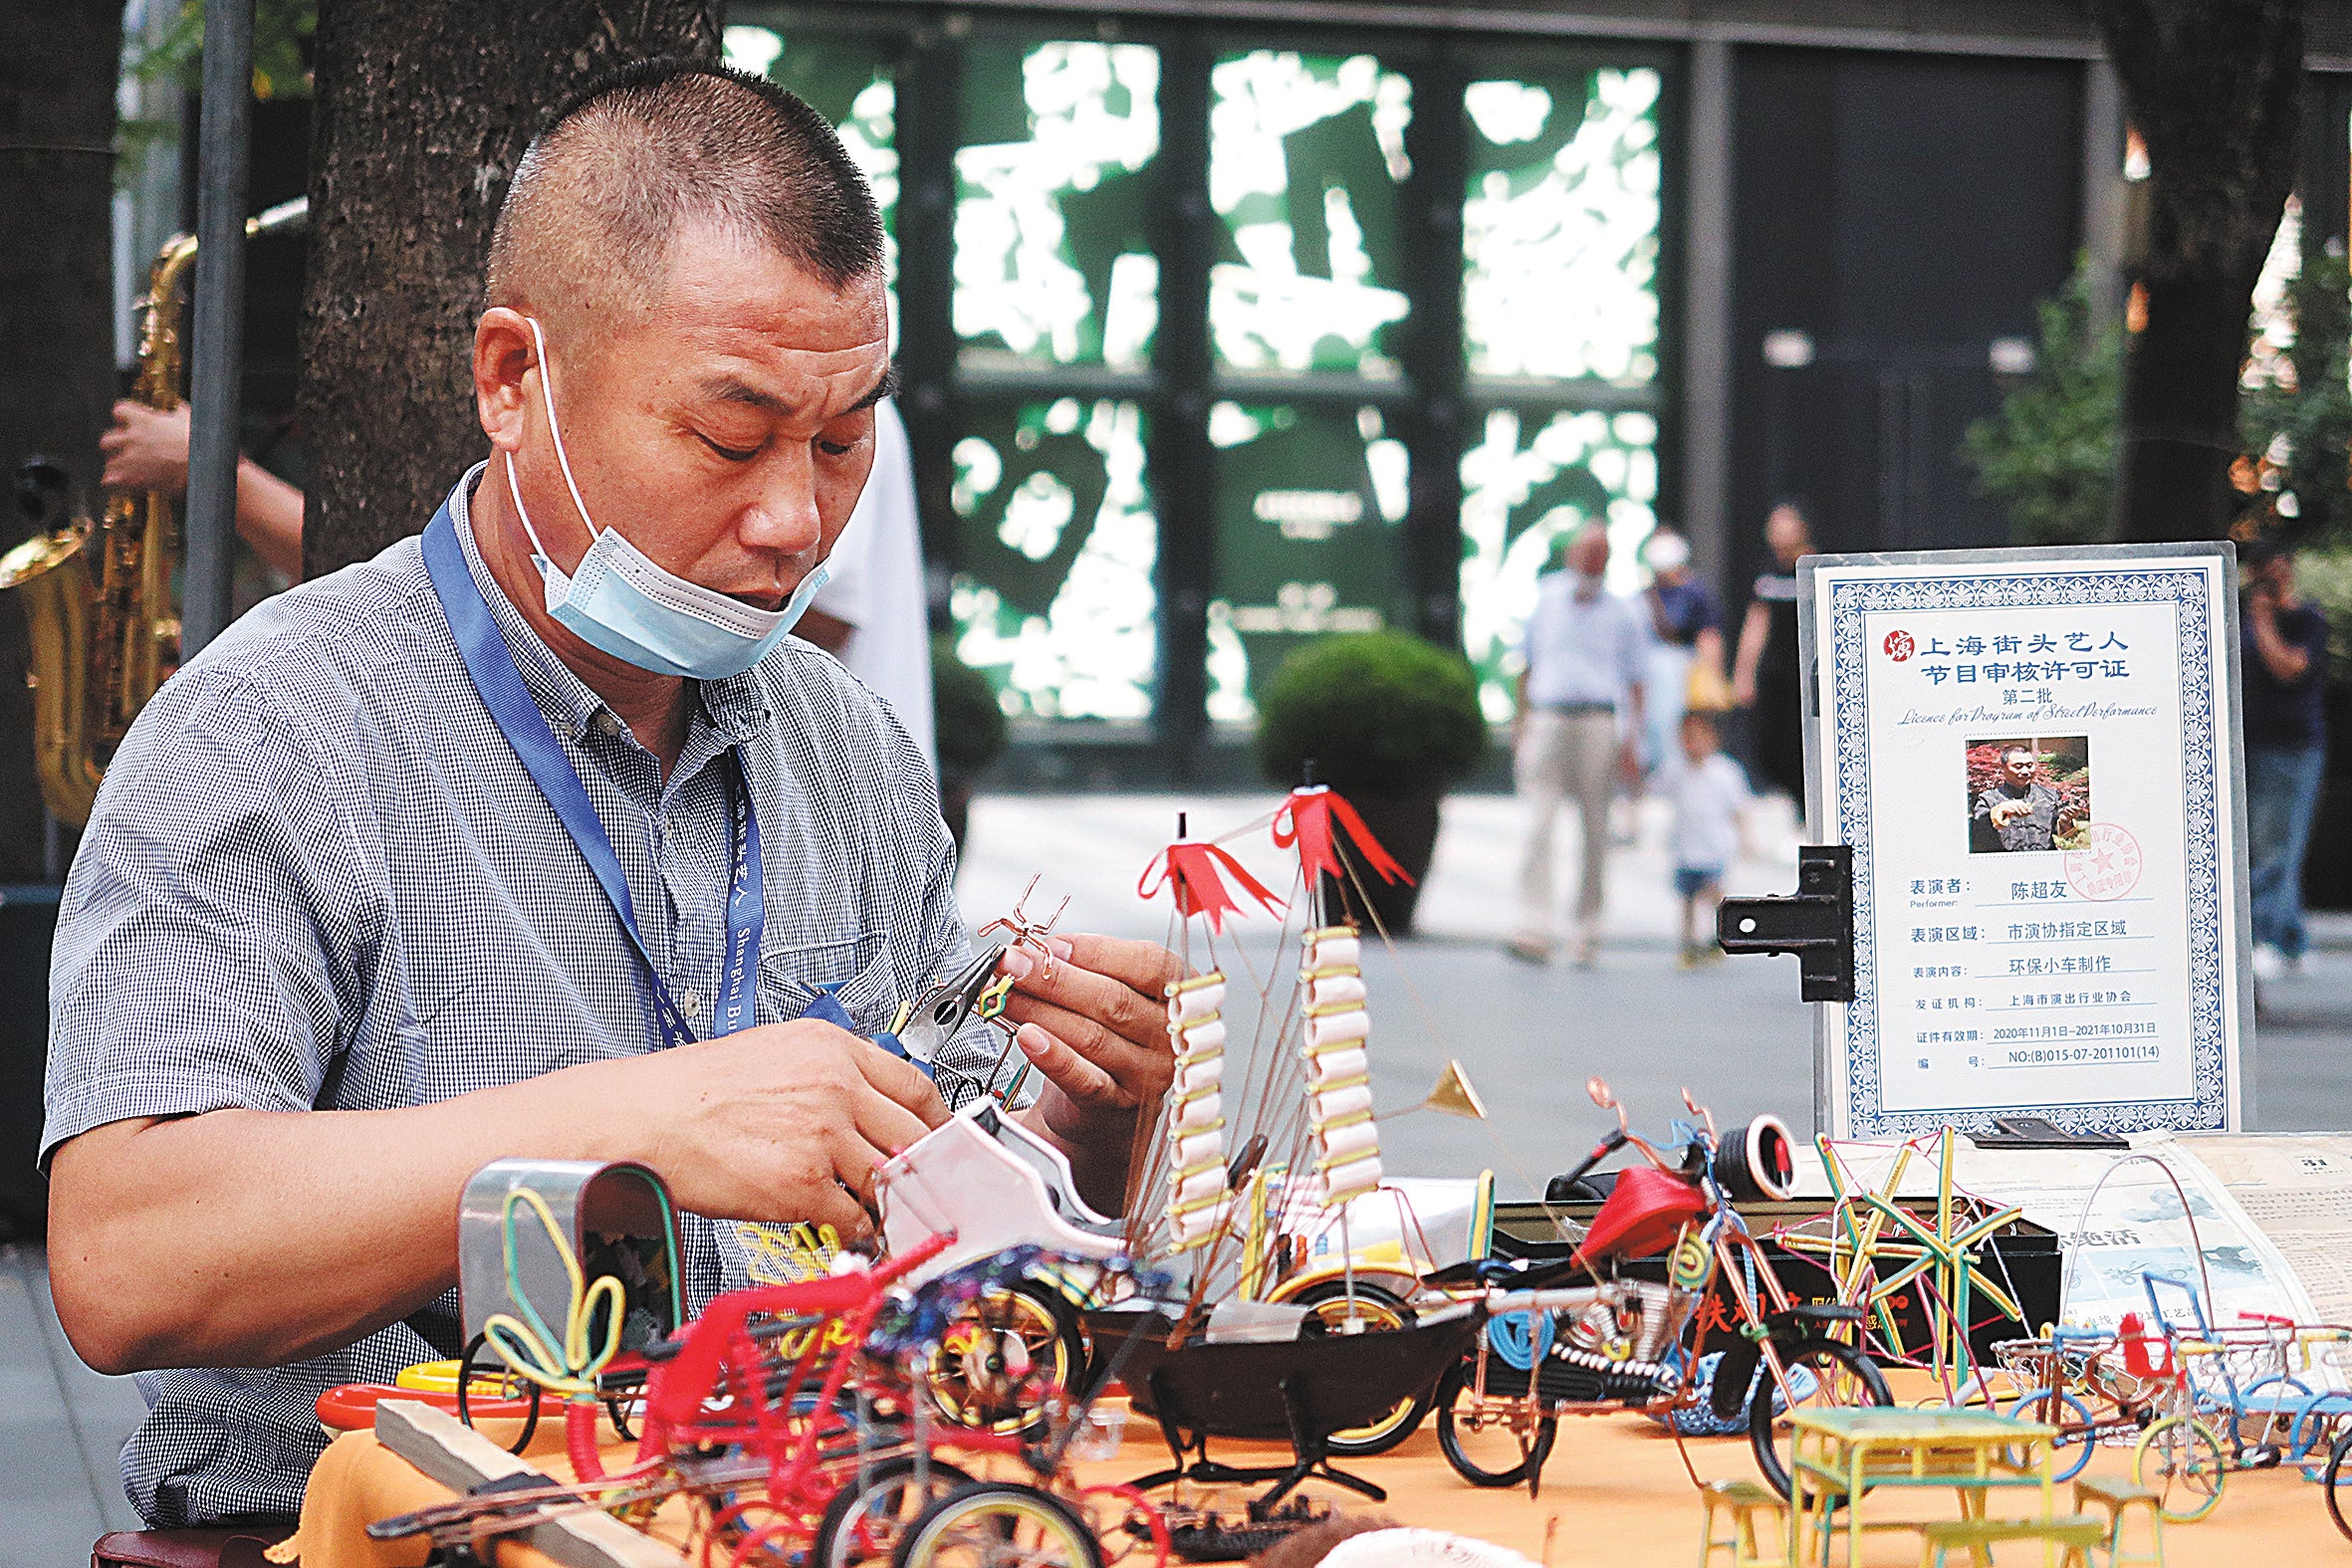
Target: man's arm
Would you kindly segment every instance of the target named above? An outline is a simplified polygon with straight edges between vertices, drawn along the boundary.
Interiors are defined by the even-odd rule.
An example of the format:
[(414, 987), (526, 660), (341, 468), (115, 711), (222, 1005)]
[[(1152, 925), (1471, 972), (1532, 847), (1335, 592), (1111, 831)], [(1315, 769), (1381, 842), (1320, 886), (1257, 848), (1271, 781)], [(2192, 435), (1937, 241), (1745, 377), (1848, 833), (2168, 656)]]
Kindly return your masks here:
[(785, 1023), (651, 1055), (611, 1058), (418, 1107), (361, 1111), (316, 1110), (334, 1064), (364, 1030), (421, 1030), (384, 992), (399, 981), (377, 973), (388, 917), (359, 838), (337, 803), (361, 792), (351, 780), (333, 788), (334, 756), (252, 688), (194, 670), (165, 686), (117, 760), (77, 859), (59, 929), (52, 985), (50, 1268), (59, 1315), (79, 1352), (103, 1372), (185, 1365), (272, 1365), (349, 1343), (429, 1303), (455, 1280), (457, 1200), (470, 1173), (499, 1156), (641, 1160), (662, 1174), (682, 1208), (718, 1218), (811, 1219), (859, 1232), (875, 1164), (945, 1117), (934, 1090), (911, 1066), (821, 1022)]
[(2276, 594), (2262, 585), (2247, 594), (2248, 620), (2257, 654), (2273, 679), (2282, 684), (2293, 684), (2304, 678), (2313, 663), (2307, 649), (2286, 640), (2278, 627)]
[(1619, 639), (1620, 680), (1627, 700), (1627, 719), (1620, 747), (1620, 770), (1629, 784), (1638, 786), (1642, 775), (1640, 739), (1644, 732), (1644, 709), (1649, 635), (1638, 616), (1629, 607)]
[(51, 1166), (49, 1268), (59, 1316), (83, 1359), (107, 1374), (164, 1366), (282, 1365), (349, 1344), (425, 1306), (457, 1282), (457, 1211), (465, 1182), (482, 1166), (503, 1157), (641, 1161), (662, 1174), (681, 1208), (717, 1218), (823, 1221), (852, 1235), (864, 1232), (874, 1165), (945, 1118), (934, 1091), (914, 1068), (827, 1024), (797, 1021), (651, 1055), (604, 1060), (415, 1108), (377, 1111), (219, 1110), (185, 1117), (128, 1119), (100, 1126), (59, 1146)]
[(1733, 679), (1734, 700), (1739, 707), (1753, 707), (1757, 697), (1757, 675), (1771, 630), (1769, 609), (1762, 600), (1752, 601), (1746, 612), (1736, 652)]
[[(116, 404), (114, 426), (100, 438), (107, 460), (101, 484), (116, 494), (157, 491), (176, 498), (185, 495), (190, 412), (186, 404), (166, 412), (126, 399)], [(302, 537), (305, 502), (303, 492), (244, 456), (237, 467), (235, 527), (239, 535), (272, 569), (294, 582), (303, 576)]]

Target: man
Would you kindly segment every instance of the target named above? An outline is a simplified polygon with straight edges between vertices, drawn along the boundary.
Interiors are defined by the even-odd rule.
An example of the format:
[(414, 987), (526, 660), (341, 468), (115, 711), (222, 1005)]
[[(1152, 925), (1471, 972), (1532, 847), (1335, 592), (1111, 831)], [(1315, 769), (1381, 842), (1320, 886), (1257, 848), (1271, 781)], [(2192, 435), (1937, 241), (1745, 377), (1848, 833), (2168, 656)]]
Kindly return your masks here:
[[(823, 120), (782, 89), (720, 69), (665, 61), (630, 69), (567, 107), (523, 158), (497, 224), (471, 373), (492, 460), (463, 478), (421, 539), (272, 599), (180, 671), (142, 714), (112, 766), (67, 887), (55, 951), (48, 1118), (54, 1298), (78, 1351), (104, 1372), (139, 1371), (151, 1411), (122, 1459), (131, 1500), (157, 1526), (292, 1515), (321, 1441), (311, 1403), (322, 1389), (455, 1352), (456, 1207), (467, 1175), (498, 1156), (645, 1161), (689, 1212), (680, 1236), (691, 1307), (743, 1276), (734, 1220), (810, 1220), (865, 1234), (876, 1164), (947, 1115), (926, 1075), (863, 1039), (966, 953), (931, 776), (902, 727), (833, 661), (786, 635), (863, 485), (888, 368), (879, 223), (867, 189)], [(1073, 936), (1051, 967), (1012, 957), (1020, 1047), (1047, 1084), (1025, 1119), (1067, 1152), (1091, 1202), (1118, 1205), (1130, 1147), (1171, 1075), (1159, 991), (1178, 967), (1157, 947)], [(984, 1072), (997, 1042), (965, 1035), (949, 1047)], [(859, 1033), (799, 1016), (823, 995)]]
[(831, 576), (811, 604), (800, 634), (838, 657), (856, 677), (885, 702), (935, 770), (936, 760), (927, 608), (913, 467), (907, 435), (892, 399), (884, 399), (874, 410), (874, 461), (866, 486), (832, 556), (827, 559)]
[(2304, 964), (2307, 948), (2301, 893), (2303, 860), (2325, 771), (2324, 689), (2329, 626), (2321, 609), (2297, 597), (2292, 553), (2267, 537), (2241, 548), (2241, 658), (2254, 972), (2259, 980), (2271, 980)]
[(2032, 749), (2025, 746), (2010, 746), (2001, 753), (2002, 779), (1975, 800), (1972, 817), (1973, 851), (2047, 851), (2055, 848), (2055, 836), (2061, 826), (2062, 796), (2056, 788), (2035, 779), (2039, 760)]
[(1537, 602), (1525, 635), (1514, 736), (1516, 784), (1529, 811), (1529, 837), (1521, 871), (1518, 931), (1506, 951), (1525, 962), (1547, 963), (1553, 948), (1552, 834), (1559, 807), (1569, 798), (1576, 804), (1583, 841), (1572, 956), (1580, 967), (1594, 963), (1610, 838), (1608, 816), (1613, 777), (1638, 783), (1646, 634), (1641, 611), (1630, 601), (1605, 591), (1604, 580), (1610, 549), (1605, 527), (1589, 522), (1575, 533), (1567, 550), (1568, 571), (1551, 571), (1538, 579)]

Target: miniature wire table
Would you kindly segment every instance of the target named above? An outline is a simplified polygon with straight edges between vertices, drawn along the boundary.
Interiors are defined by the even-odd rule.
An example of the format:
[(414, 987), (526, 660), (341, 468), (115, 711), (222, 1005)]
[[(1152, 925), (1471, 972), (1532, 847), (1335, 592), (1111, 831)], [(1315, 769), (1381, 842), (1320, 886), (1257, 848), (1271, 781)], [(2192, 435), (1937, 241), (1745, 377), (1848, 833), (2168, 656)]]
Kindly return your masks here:
[(2038, 1492), (2041, 1519), (2055, 1519), (2051, 1443), (2057, 1430), (2045, 1425), (1973, 1411), (1835, 1407), (1796, 1412), (1790, 1419), (1793, 1432), (1791, 1564), (1814, 1560), (1826, 1565), (1838, 1533), (1846, 1535), (1846, 1562), (1857, 1564), (1865, 1531), (1916, 1529), (1923, 1520), (1900, 1518), (1861, 1519), (1857, 1503), (1864, 1493), (1906, 1488), (1956, 1491), (1963, 1518), (1984, 1519), (1991, 1491), (2030, 1487)]

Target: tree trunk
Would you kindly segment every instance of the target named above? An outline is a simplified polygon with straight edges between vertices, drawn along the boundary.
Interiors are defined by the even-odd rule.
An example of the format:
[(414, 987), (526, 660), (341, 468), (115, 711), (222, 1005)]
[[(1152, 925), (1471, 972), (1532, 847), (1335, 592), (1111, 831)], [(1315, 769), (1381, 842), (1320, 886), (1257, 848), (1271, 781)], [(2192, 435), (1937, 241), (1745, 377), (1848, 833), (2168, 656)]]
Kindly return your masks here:
[(470, 355), (492, 226), (516, 162), (544, 118), (576, 87), (621, 64), (662, 55), (718, 57), (722, 0), (642, 0), (622, 8), (588, 0), (546, 0), (524, 7), (467, 0), (323, 0), (317, 37), (311, 192), (312, 235), (304, 311), (300, 399), (309, 476), (305, 546), (307, 576), (361, 560), (422, 527), (464, 469), (487, 453), (471, 394)]
[(2187, 277), (2146, 280), (2147, 326), (2133, 337), (2126, 359), (2119, 538), (2131, 542), (2222, 538), (2239, 506), (2229, 471), (2241, 446), (2236, 429), (2239, 377), (2246, 350), (2251, 295), (2258, 274), (2229, 278)]
[(2131, 346), (2123, 398), (2117, 534), (2129, 542), (2223, 537), (2236, 508), (2227, 471), (2238, 451), (2237, 396), (2253, 288), (2294, 180), (2301, 149), (2304, 33), (2301, 0), (2092, 0), (2096, 15), (2150, 158), (2149, 221), (2137, 280), (2146, 287), (2146, 325)]
[[(0, 5), (0, 213), (7, 214), (8, 241), (0, 244), (0, 487), (8, 484), (25, 458), (43, 455), (63, 461), (86, 508), (100, 508), (98, 438), (108, 424), (117, 386), (112, 310), (112, 182), (121, 40), (121, 0), (63, 0), (51, 5)], [(33, 766), (24, 615), (18, 595), (0, 593), (0, 881), (37, 880), (42, 870), (42, 806)], [(13, 507), (0, 525), (0, 543), (14, 543), (27, 529)]]

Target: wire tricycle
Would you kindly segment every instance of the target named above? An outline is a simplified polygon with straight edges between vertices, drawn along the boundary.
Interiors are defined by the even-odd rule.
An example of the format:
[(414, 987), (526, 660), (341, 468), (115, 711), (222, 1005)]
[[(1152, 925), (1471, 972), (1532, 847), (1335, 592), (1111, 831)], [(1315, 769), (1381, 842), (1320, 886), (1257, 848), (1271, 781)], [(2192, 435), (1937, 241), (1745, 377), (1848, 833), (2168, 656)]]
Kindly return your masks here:
[[(1725, 1142), (1708, 1111), (1684, 1092), (1688, 1120), (1676, 1119), (1664, 1140), (1636, 1133), (1605, 1083), (1594, 1077), (1587, 1092), (1618, 1123), (1575, 1168), (1552, 1181), (1547, 1197), (1570, 1197), (1611, 1156), (1630, 1148), (1641, 1160), (1608, 1178), (1600, 1207), (1564, 1258), (1486, 1258), (1431, 1275), (1432, 1285), (1487, 1284), (1557, 1291), (1581, 1280), (1580, 1296), (1556, 1310), (1498, 1315), (1439, 1387), (1436, 1400), (1440, 1445), (1457, 1473), (1479, 1486), (1537, 1485), (1561, 1417), (1639, 1411), (1684, 1428), (1705, 1408), (1722, 1424), (1742, 1418), (1764, 1477), (1785, 1497), (1789, 1489), (1788, 1417), (1802, 1407), (1892, 1404), (1885, 1377), (1857, 1346), (1864, 1312), (1858, 1307), (1796, 1300), (1735, 1207), (1735, 1199), (1786, 1198), (1794, 1172), (1790, 1138), (1776, 1118), (1759, 1117)], [(1641, 1277), (1635, 1260), (1666, 1254), (1663, 1280)], [(1712, 1376), (1693, 1375), (1713, 1355)]]

